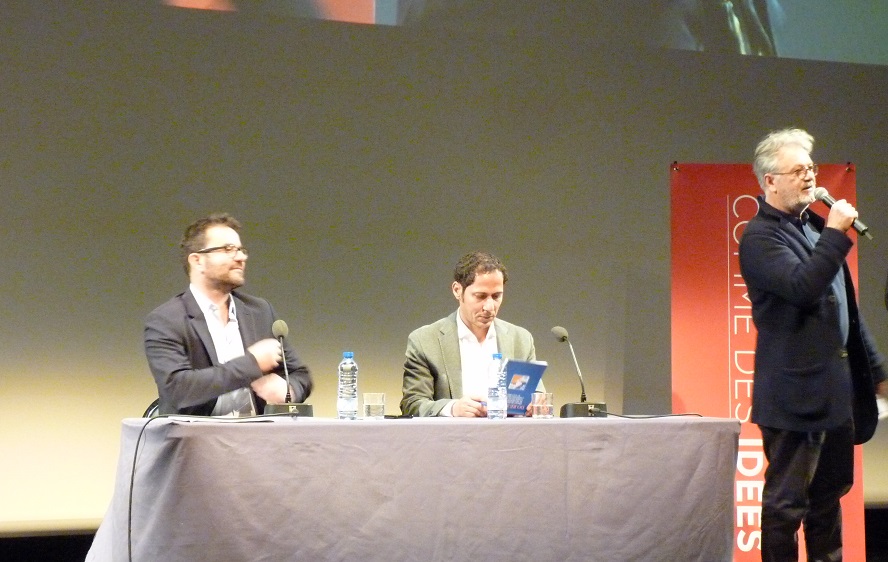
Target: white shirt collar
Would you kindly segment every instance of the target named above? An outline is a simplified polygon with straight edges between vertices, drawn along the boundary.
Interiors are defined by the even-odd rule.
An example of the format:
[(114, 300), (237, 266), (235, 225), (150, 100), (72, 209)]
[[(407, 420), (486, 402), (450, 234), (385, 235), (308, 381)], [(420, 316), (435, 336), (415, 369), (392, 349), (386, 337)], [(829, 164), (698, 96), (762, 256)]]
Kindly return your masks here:
[[(214, 311), (216, 305), (201, 291), (194, 284), (190, 284), (189, 289), (194, 297), (199, 307), (206, 317), (211, 317), (218, 318), (213, 311)], [(237, 322), (236, 310), (234, 300), (229, 293), (229, 313), (228, 317), (230, 322)]]
[[(479, 343), (476, 336), (474, 334), (463, 321), (458, 310), (457, 309), (456, 316), (457, 330), (458, 340), (468, 340), (477, 343)], [(495, 323), (492, 322), (488, 330), (485, 340), (496, 339)]]

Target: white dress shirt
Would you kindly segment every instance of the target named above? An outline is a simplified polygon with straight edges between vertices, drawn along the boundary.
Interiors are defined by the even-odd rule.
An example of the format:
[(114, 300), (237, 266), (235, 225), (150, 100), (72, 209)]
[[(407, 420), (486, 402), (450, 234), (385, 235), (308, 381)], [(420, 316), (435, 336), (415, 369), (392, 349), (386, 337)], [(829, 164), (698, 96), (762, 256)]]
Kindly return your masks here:
[[(228, 315), (228, 322), (223, 324), (219, 314), (220, 310), (217, 305), (191, 284), (190, 289), (205, 317), (219, 363), (223, 364), (232, 359), (243, 356), (245, 352), (237, 320), (237, 314), (234, 299), (229, 296)], [(245, 387), (220, 395), (211, 415), (255, 415), (256, 409), (252, 391)]]
[[(468, 396), (476, 395), (486, 397), (488, 389), (488, 370), (493, 354), (498, 352), (495, 327), (492, 322), (484, 340), (480, 342), (464, 322), (457, 311), (456, 319), (461, 363), (463, 395)], [(452, 408), (457, 399), (453, 399), (441, 412), (443, 416), (452, 416)]]

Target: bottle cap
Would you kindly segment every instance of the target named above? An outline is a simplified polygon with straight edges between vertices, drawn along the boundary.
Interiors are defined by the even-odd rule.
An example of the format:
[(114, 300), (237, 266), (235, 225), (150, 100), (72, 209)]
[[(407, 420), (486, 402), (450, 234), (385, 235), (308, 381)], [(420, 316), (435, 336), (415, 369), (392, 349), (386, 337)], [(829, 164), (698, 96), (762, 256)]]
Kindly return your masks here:
[(345, 358), (350, 359), (354, 357), (354, 353), (350, 351), (347, 351), (343, 352), (343, 358)]
[(494, 353), (493, 355), (493, 359), (502, 359), (502, 354), (500, 353)]

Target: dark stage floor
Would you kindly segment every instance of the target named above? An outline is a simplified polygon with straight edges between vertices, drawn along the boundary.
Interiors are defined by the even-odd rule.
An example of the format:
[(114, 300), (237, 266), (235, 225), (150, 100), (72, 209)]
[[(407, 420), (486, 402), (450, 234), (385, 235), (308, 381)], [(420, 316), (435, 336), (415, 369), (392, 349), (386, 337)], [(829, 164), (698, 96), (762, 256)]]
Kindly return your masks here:
[[(7, 562), (51, 561), (56, 562), (83, 562), (93, 539), (93, 534), (64, 535), (8, 538), (0, 538), (0, 560)], [(867, 557), (867, 562), (888, 562), (888, 508), (866, 509), (865, 514)]]

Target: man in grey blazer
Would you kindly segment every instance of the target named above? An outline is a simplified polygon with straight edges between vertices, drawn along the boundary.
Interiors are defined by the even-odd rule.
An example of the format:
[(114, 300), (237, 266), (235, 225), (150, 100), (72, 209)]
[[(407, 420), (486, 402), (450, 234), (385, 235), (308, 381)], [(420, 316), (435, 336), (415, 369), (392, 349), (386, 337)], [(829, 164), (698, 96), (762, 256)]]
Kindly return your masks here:
[(499, 259), (487, 253), (476, 251), (461, 257), (455, 268), (452, 292), (459, 305), (457, 311), (438, 321), (415, 330), (409, 335), (404, 366), (401, 409), (403, 415), (427, 416), (486, 417), (486, 382), (487, 369), (493, 353), (501, 353), (504, 359), (535, 360), (535, 349), (532, 335), (525, 329), (497, 318), (508, 276), (505, 267)]
[[(272, 325), (277, 318), (271, 306), (266, 300), (234, 291), (244, 284), (247, 254), (238, 234), (241, 225), (229, 214), (215, 214), (192, 223), (186, 230), (181, 243), (183, 262), (190, 281), (189, 289), (174, 297), (150, 313), (146, 320), (144, 339), (146, 355), (158, 389), (160, 414), (223, 415), (262, 414), (265, 403), (285, 403), (288, 389), (283, 374), (281, 343), (272, 335)], [(309, 370), (300, 360), (288, 342), (283, 341), (289, 375), (291, 402), (302, 402), (309, 396), (312, 386)]]

